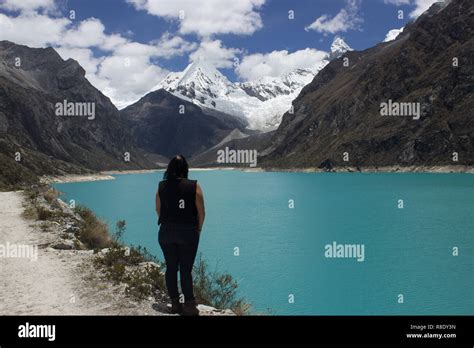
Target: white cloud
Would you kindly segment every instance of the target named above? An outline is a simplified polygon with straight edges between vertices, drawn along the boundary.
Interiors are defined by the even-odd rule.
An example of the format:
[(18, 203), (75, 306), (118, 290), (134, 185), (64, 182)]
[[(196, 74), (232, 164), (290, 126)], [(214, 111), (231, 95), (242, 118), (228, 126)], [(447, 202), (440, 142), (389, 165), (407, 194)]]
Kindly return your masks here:
[(328, 14), (324, 14), (318, 18), (311, 24), (305, 27), (305, 31), (313, 30), (325, 34), (329, 33), (333, 34), (339, 32), (345, 32), (349, 30), (359, 29), (360, 24), (363, 23), (363, 19), (359, 14), (360, 0), (346, 0), (346, 6), (339, 11), (335, 16), (331, 18)]
[(0, 0), (0, 9), (4, 9), (10, 11), (16, 11), (32, 13), (41, 10), (48, 12), (49, 11), (56, 11), (56, 5), (55, 0)]
[(222, 42), (219, 40), (203, 40), (200, 44), (198, 49), (190, 54), (189, 58), (191, 62), (204, 61), (208, 64), (212, 65), (217, 68), (231, 68), (233, 65), (234, 61), (233, 61), (237, 54), (241, 53), (241, 49), (232, 48), (228, 48), (222, 45)]
[(61, 40), (61, 44), (66, 45), (72, 47), (83, 47), (100, 46), (105, 42), (106, 36), (104, 32), (105, 28), (101, 21), (95, 18), (91, 18), (84, 20), (76, 27), (69, 30), (65, 31), (64, 35)]
[(115, 101), (115, 105), (120, 109), (136, 101), (144, 95), (149, 92), (151, 88), (164, 79), (169, 71), (151, 63), (149, 57), (145, 55), (126, 56), (114, 55), (105, 58), (100, 64), (98, 73), (94, 77), (92, 83), (96, 83), (105, 94)]
[(265, 0), (202, 0), (198, 1), (182, 0), (126, 0), (138, 10), (144, 10), (153, 15), (163, 17), (167, 19), (179, 22), (180, 32), (183, 34), (195, 33), (201, 36), (206, 37), (216, 34), (224, 34), (229, 33), (250, 35), (263, 26), (260, 14), (256, 11), (265, 3)]
[(443, 2), (446, 0), (384, 0), (384, 3), (388, 4), (397, 5), (395, 6), (408, 5), (413, 6), (416, 8), (415, 9), (411, 11), (409, 15), (411, 18), (415, 18), (419, 17), (422, 13), (429, 9), (434, 3), (439, 2)]
[(103, 50), (108, 51), (112, 51), (123, 45), (130, 41), (129, 40), (118, 34), (112, 34), (110, 35), (106, 35), (102, 44), (100, 47)]
[(272, 52), (264, 54), (254, 54), (246, 56), (243, 59), (236, 70), (239, 77), (244, 80), (252, 80), (267, 76), (272, 76), (276, 77), (284, 75), (298, 68), (312, 68), (319, 65), (324, 60), (327, 55), (327, 52), (315, 50), (317, 49), (306, 48), (306, 49), (301, 50), (290, 53), (286, 50)]
[(0, 14), (0, 39), (7, 40), (17, 43), (35, 47), (44, 47), (61, 41), (67, 26), (71, 23), (68, 19), (62, 18), (51, 18), (47, 16), (38, 14), (30, 14), (20, 15), (16, 17), (10, 17), (1, 13)]
[[(196, 49), (197, 44), (189, 42), (180, 37), (166, 33), (161, 37), (148, 43), (135, 42), (119, 34), (106, 34), (104, 24), (97, 18), (88, 18), (76, 24), (64, 17), (53, 17), (33, 11), (40, 5), (33, 6), (32, 2), (22, 2), (24, 11), (20, 9), (20, 13), (15, 16), (9, 16), (0, 12), (0, 40), (7, 40), (32, 47), (54, 47), (63, 59), (74, 58), (86, 71), (86, 78), (97, 88), (110, 98), (119, 108), (137, 100), (162, 80), (169, 71), (158, 66), (153, 58), (170, 58)], [(0, 4), (5, 8), (6, 2)], [(95, 57), (94, 52), (100, 55)], [(99, 51), (93, 49), (99, 47)]]
[(416, 18), (431, 7), (435, 2), (440, 2), (440, 0), (414, 0), (413, 3), (415, 7), (415, 9), (410, 13), (410, 17), (415, 18)]
[(387, 32), (385, 39), (384, 38), (383, 42), (388, 42), (396, 39), (396, 38), (399, 34), (403, 32), (404, 28), (404, 27), (399, 28), (401, 29), (393, 29)]
[(177, 55), (181, 55), (194, 50), (199, 46), (195, 43), (191, 43), (179, 36), (174, 36), (166, 31), (159, 40), (152, 41), (151, 44), (157, 45), (158, 52), (160, 56), (166, 58), (170, 58)]
[(121, 48), (112, 55), (95, 58), (91, 49), (87, 48), (68, 48), (62, 47), (56, 49), (63, 59), (74, 58), (86, 71), (86, 77), (93, 85), (110, 98), (119, 109), (131, 104), (150, 91), (150, 89), (165, 77), (170, 72), (150, 62), (150, 56), (146, 54), (141, 54), (127, 55), (133, 51), (134, 43), (130, 43)]

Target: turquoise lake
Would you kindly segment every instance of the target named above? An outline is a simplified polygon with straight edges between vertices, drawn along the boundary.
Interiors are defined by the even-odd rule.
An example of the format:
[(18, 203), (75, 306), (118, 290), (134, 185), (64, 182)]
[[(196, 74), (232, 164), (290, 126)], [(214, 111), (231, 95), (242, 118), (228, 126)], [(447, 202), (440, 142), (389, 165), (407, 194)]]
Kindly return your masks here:
[[(199, 249), (212, 268), (229, 273), (239, 282), (239, 294), (251, 302), (254, 312), (293, 315), (409, 315), (474, 314), (474, 174), (358, 173), (288, 173), (215, 170), (210, 171), (191, 171), (189, 177), (198, 180), (204, 192), (207, 213)], [(157, 173), (115, 175), (116, 180), (60, 184), (53, 185), (64, 193), (63, 200), (75, 199), (76, 203), (88, 206), (109, 223), (112, 231), (117, 220), (126, 220), (127, 228), (124, 239), (127, 244), (144, 246), (163, 260), (157, 240), (158, 227), (154, 204), (156, 189), (163, 173)], [(364, 262), (359, 262), (354, 258), (329, 258), (325, 256), (325, 246), (334, 242), (341, 244), (358, 244), (364, 246)], [(403, 295), (403, 303), (399, 303), (399, 295)], [(237, 246), (240, 255), (234, 255)], [(456, 247), (459, 255), (452, 254)]]

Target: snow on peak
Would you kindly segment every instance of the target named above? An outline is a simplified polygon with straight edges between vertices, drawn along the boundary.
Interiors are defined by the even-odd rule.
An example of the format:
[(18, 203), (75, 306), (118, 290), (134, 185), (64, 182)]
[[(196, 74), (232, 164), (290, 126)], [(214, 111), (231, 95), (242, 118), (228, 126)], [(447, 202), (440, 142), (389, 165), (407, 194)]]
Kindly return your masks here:
[(226, 85), (230, 84), (227, 78), (214, 67), (202, 61), (190, 63), (187, 67), (183, 72), (181, 78), (179, 82), (180, 84), (194, 82), (199, 82), (204, 86), (210, 84), (221, 84)]
[(333, 59), (341, 57), (342, 55), (348, 51), (352, 51), (353, 50), (340, 36), (336, 36), (333, 41), (330, 48), (330, 59)]
[(337, 58), (346, 52), (353, 49), (341, 37), (336, 36), (331, 46), (331, 52), (324, 60), (317, 62), (311, 68), (301, 69), (296, 69), (283, 76), (265, 76), (253, 81), (231, 83), (217, 68), (202, 61), (197, 61), (190, 64), (181, 72), (171, 72), (155, 89), (163, 88), (178, 97), (205, 108), (213, 109), (247, 120), (250, 129), (269, 131), (277, 128), (284, 113), (290, 109), (292, 101), (296, 98), (304, 86), (310, 83), (321, 69), (332, 59)]
[(404, 27), (399, 28), (401, 29), (393, 29), (389, 31), (386, 35), (385, 40), (384, 38), (383, 42), (388, 42), (394, 40), (398, 37), (398, 35), (402, 33), (404, 29)]
[(170, 72), (167, 76), (156, 88), (163, 88), (167, 90), (174, 90), (182, 86), (192, 86), (193, 88), (204, 89), (212, 87), (224, 87), (231, 84), (225, 76), (212, 66), (205, 63), (205, 62), (200, 61), (191, 63), (181, 72)]

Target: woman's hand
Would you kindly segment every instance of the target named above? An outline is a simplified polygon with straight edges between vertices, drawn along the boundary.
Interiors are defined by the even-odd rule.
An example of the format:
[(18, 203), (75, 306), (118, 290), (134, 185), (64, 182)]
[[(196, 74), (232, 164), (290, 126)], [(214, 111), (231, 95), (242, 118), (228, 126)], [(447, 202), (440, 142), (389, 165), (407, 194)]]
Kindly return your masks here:
[(196, 195), (195, 202), (197, 210), (198, 216), (198, 232), (200, 236), (205, 217), (205, 210), (203, 193), (201, 188), (199, 184), (197, 182), (196, 187)]

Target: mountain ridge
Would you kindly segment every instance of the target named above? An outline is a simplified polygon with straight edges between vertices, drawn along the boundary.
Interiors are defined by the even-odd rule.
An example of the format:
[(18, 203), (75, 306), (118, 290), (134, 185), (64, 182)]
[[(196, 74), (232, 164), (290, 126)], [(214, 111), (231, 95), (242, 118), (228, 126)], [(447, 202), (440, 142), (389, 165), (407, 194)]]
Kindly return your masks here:
[[(0, 174), (7, 184), (13, 184), (23, 178), (31, 179), (38, 175), (52, 174), (57, 175), (69, 172), (81, 173), (93, 170), (132, 169), (147, 167), (151, 165), (135, 145), (125, 124), (116, 108), (109, 99), (89, 83), (85, 76), (85, 71), (74, 59), (63, 60), (53, 48), (32, 48), (7, 41), (0, 41), (0, 153), (1, 157)], [(81, 105), (94, 105), (94, 120), (83, 117), (71, 117), (57, 114), (56, 104), (65, 102), (77, 103)], [(130, 161), (126, 161), (126, 153), (130, 154)]]
[(126, 119), (132, 131), (133, 137), (137, 139), (139, 147), (149, 154), (158, 154), (170, 158), (177, 154), (182, 154), (187, 157), (191, 157), (213, 146), (221, 141), (236, 129), (245, 129), (245, 124), (236, 119), (224, 114), (220, 114), (186, 101), (162, 89), (149, 93), (133, 104), (120, 111), (121, 115)]
[[(472, 94), (474, 45), (473, 4), (465, 0), (454, 0), (445, 6), (434, 5), (414, 23), (409, 24), (396, 40), (380, 44), (361, 52), (349, 52), (345, 55), (350, 61), (349, 67), (345, 67), (340, 59), (334, 60), (321, 70), (312, 82), (303, 88), (299, 96), (293, 102), (295, 113), (285, 114), (268, 150), (269, 154), (261, 159), (267, 167), (319, 167), (329, 169), (336, 166), (355, 166), (427, 165), (472, 165), (474, 160), (473, 122), (465, 112), (474, 109)], [(381, 103), (390, 99), (396, 102), (414, 102), (420, 104), (421, 116), (419, 122), (405, 117), (382, 117), (380, 113)], [(458, 162), (453, 162), (454, 152), (459, 154)], [(459, 66), (452, 66), (455, 56), (459, 62)], [(346, 152), (349, 160), (343, 160)]]
[(336, 36), (331, 46), (331, 51), (323, 61), (315, 63), (313, 67), (305, 69), (298, 68), (282, 76), (274, 77), (268, 76), (252, 81), (232, 83), (213, 66), (201, 61), (191, 63), (181, 72), (172, 72), (158, 85), (154, 89), (164, 89), (180, 98), (206, 108), (213, 109), (235, 116), (247, 121), (249, 130), (270, 131), (278, 126), (282, 116), (291, 106), (291, 102), (298, 94), (330, 60), (335, 59), (351, 49), (340, 36)]

